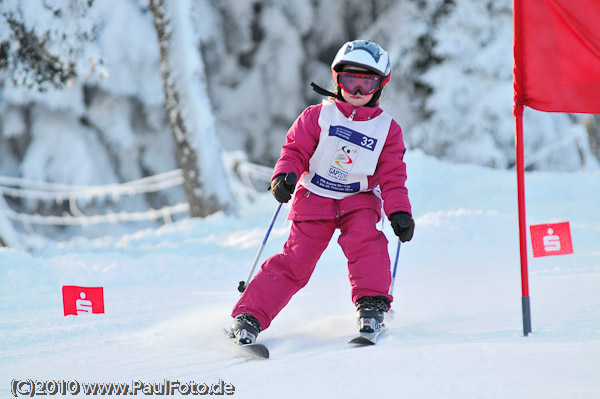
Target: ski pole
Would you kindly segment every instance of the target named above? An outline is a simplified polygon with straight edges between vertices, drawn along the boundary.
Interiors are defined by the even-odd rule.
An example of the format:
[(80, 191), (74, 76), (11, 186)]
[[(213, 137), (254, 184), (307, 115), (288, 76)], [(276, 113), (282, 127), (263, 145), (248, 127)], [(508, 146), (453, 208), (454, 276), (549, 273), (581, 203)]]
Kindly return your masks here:
[[(240, 281), (238, 287), (238, 291), (243, 294), (251, 279), (260, 257), (265, 246), (271, 231), (283, 204), (280, 202), (273, 216), (262, 243), (256, 255), (252, 265), (249, 273), (245, 281)], [(296, 184), (297, 176), (293, 171), (285, 175), (285, 181), (286, 185), (290, 186), (294, 186)]]
[[(390, 297), (393, 293), (395, 281), (398, 262), (401, 245), (400, 237), (398, 241), (395, 259), (394, 266), (392, 274), (392, 279), (389, 291)], [(405, 228), (410, 225), (410, 218), (405, 215), (400, 215), (399, 218), (398, 223), (400, 227)]]
[(389, 291), (389, 295), (391, 296), (393, 294), (396, 276), (397, 267), (401, 245), (401, 242), (399, 238), (398, 240), (397, 247), (394, 265), (392, 275), (392, 279)]
[[(393, 271), (392, 275), (392, 279), (389, 291), (389, 292), (390, 297), (393, 293), (396, 275), (396, 273), (398, 262), (399, 254), (401, 246), (401, 241), (398, 239), (396, 254)], [(387, 316), (388, 320), (393, 320), (395, 317), (395, 313), (394, 309), (390, 307), (388, 311)]]

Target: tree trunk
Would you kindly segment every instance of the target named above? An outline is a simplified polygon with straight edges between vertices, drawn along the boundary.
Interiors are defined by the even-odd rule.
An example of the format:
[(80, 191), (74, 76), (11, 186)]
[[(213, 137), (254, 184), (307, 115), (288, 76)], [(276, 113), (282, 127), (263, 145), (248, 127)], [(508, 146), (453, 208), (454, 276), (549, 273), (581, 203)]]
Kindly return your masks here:
[[(220, 145), (216, 137), (216, 130), (206, 86), (202, 80), (204, 73), (200, 52), (190, 33), (192, 29), (189, 14), (192, 10), (187, 1), (150, 0), (150, 5), (158, 38), (160, 55), (160, 65), (165, 101), (165, 107), (169, 121), (172, 135), (175, 141), (177, 161), (183, 172), (185, 194), (190, 207), (190, 217), (204, 217), (220, 210), (232, 211), (234, 203), (222, 161)], [(202, 149), (201, 157), (197, 152)], [(199, 57), (190, 61), (190, 57)]]
[(25, 250), (27, 249), (24, 244), (20, 236), (20, 235), (14, 227), (12, 222), (6, 215), (9, 208), (5, 200), (4, 196), (0, 193), (0, 247), (5, 246), (21, 250)]

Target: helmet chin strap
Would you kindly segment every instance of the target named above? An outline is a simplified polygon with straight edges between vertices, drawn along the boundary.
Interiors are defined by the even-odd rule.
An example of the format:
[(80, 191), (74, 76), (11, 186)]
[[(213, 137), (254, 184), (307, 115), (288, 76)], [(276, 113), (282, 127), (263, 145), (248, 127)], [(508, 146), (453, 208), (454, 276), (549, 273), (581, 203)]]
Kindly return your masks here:
[(370, 107), (375, 107), (378, 103), (382, 93), (382, 88), (380, 88), (375, 92), (374, 92), (373, 96), (371, 99), (365, 106)]

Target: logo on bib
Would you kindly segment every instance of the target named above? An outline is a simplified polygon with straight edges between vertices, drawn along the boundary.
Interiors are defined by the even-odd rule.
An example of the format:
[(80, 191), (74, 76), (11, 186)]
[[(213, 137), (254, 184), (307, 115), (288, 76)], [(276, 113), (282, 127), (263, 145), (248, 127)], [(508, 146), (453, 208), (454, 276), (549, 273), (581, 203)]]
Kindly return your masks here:
[(348, 180), (348, 176), (355, 162), (359, 149), (340, 140), (337, 145), (337, 149), (331, 162), (327, 175), (328, 177), (337, 181), (344, 182)]

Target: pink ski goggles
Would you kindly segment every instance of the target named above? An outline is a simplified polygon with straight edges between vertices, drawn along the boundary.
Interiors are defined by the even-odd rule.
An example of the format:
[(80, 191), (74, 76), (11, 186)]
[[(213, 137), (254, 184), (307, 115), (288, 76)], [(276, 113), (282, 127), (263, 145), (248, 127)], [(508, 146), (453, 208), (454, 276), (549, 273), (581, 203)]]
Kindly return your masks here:
[(355, 94), (359, 92), (363, 95), (368, 95), (373, 93), (380, 88), (381, 82), (381, 77), (377, 75), (345, 72), (340, 72), (338, 75), (338, 84), (343, 90), (350, 94)]

